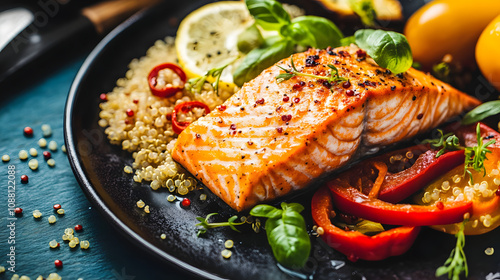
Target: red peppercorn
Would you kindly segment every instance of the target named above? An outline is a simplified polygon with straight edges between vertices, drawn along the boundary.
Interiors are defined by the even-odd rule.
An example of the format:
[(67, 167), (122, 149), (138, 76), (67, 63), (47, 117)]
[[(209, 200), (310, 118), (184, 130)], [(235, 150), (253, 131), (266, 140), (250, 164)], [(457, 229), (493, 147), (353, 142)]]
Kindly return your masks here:
[(444, 208), (444, 206), (443, 202), (439, 201), (436, 203), (436, 207), (441, 210), (445, 209)]
[(293, 101), (295, 102), (293, 103), (299, 103), (300, 102), (300, 98), (296, 97), (296, 99), (295, 97)]
[(347, 81), (342, 84), (342, 85), (344, 89), (348, 89), (351, 85), (351, 84), (349, 80)]
[(225, 111), (227, 107), (224, 105), (220, 105), (218, 108), (219, 111)]
[(347, 96), (353, 96), (354, 95), (354, 91), (352, 90), (347, 90), (346, 93)]
[(29, 179), (30, 178), (26, 175), (21, 175), (21, 183), (25, 184), (28, 183)]
[(61, 209), (61, 205), (59, 204), (54, 204), (53, 206), (54, 210), (58, 210)]
[(293, 118), (292, 117), (291, 115), (282, 115), (281, 117), (282, 121), (288, 122), (289, 121)]
[(54, 263), (56, 268), (62, 268), (63, 264), (64, 263), (60, 260), (55, 260)]
[(277, 127), (279, 128), (276, 128), (278, 133), (282, 133), (283, 132), (283, 128), (281, 127)]
[(134, 98), (133, 103), (138, 104), (139, 102), (139, 100), (138, 99), (135, 99)]
[(28, 137), (34, 136), (33, 135), (33, 129), (30, 127), (25, 127), (24, 130), (24, 135)]
[(231, 130), (236, 130), (236, 124), (231, 124), (230, 127)]
[(191, 203), (190, 199), (186, 198), (185, 198), (181, 201), (181, 205), (184, 207), (188, 207), (192, 204)]
[(134, 116), (134, 111), (131, 109), (127, 109), (126, 112), (127, 116), (132, 117)]
[(286, 95), (283, 99), (284, 102), (288, 102), (289, 101), (289, 97), (287, 96)]
[(256, 102), (256, 104), (264, 104), (265, 101), (264, 98), (260, 98), (262, 99), (258, 99)]
[(101, 101), (107, 101), (107, 94), (105, 93), (101, 93), (99, 97)]
[(495, 193), (497, 196), (500, 196), (500, 188), (498, 188)]
[(74, 226), (75, 231), (81, 231), (83, 229), (82, 225), (78, 225), (80, 224), (76, 225), (75, 224), (75, 228)]
[(418, 121), (419, 120), (423, 118), (424, 114), (423, 113), (419, 113), (417, 116)]
[(19, 207), (17, 207), (14, 209), (14, 213), (17, 214), (22, 214), (23, 213), (23, 209)]
[(44, 151), (43, 154), (45, 160), (47, 160), (51, 158), (51, 153), (48, 151)]

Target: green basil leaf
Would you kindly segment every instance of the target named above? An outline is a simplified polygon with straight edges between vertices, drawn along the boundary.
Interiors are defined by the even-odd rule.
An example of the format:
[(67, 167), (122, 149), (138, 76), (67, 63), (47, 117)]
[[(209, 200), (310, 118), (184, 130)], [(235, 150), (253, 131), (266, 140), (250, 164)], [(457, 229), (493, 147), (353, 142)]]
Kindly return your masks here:
[(257, 24), (265, 30), (275, 31), (279, 31), (282, 26), (291, 23), (290, 15), (284, 10), (282, 6), (278, 1), (270, 0), (245, 0), (245, 3), (250, 13), (254, 18)]
[(341, 45), (340, 41), (343, 37), (342, 33), (334, 23), (325, 18), (314, 16), (301, 16), (292, 20), (292, 24), (285, 25), (281, 28), (280, 32), (283, 36), (291, 39), (297, 44), (305, 47), (324, 48), (329, 46), (333, 47), (337, 47)]
[(343, 38), (340, 40), (341, 46), (348, 46), (352, 44), (353, 44), (357, 43), (355, 42), (355, 38), (354, 36), (351, 36)]
[(500, 113), (500, 100), (497, 100), (493, 101), (485, 102), (474, 109), (468, 112), (464, 117), (462, 121), (463, 124), (468, 125), (466, 124), (471, 124), (482, 120), (486, 118)]
[(367, 29), (362, 29), (355, 32), (355, 40), (357, 45), (364, 50), (376, 61), (379, 66), (389, 69), (396, 74), (407, 71), (411, 67), (413, 60), (411, 49), (405, 36), (399, 33), (390, 31)]
[(264, 204), (260, 204), (252, 208), (250, 212), (250, 215), (257, 217), (272, 218), (279, 218), (283, 215), (282, 214), (283, 211), (276, 208), (272, 206)]
[(288, 204), (282, 201), (281, 206), (283, 210), (288, 210), (295, 211), (299, 213), (303, 211), (305, 207), (298, 203), (292, 203)]
[(237, 42), (237, 46), (239, 51), (245, 54), (258, 47), (264, 43), (264, 39), (259, 30), (255, 24), (253, 24), (244, 31), (238, 35)]
[(310, 253), (311, 247), (310, 239), (306, 229), (304, 218), (300, 214), (300, 213), (294, 210), (295, 207), (283, 209), (283, 213), (281, 218), (274, 218), (266, 220), (266, 232), (269, 244), (270, 244), (274, 255), (277, 261), (284, 266), (292, 268), (300, 268), (304, 266), (308, 259)]
[(240, 65), (235, 70), (233, 74), (233, 79), (234, 83), (240, 86), (254, 78), (264, 70), (280, 60), (289, 56), (293, 53), (294, 45), (292, 41), (288, 40), (283, 40), (280, 38), (273, 37), (266, 39), (266, 42), (261, 47), (254, 49), (247, 54)]

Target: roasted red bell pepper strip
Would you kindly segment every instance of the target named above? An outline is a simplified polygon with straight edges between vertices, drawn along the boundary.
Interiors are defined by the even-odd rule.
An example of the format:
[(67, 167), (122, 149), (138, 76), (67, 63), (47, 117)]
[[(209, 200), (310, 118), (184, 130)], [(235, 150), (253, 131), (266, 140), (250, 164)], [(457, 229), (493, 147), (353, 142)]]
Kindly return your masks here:
[(332, 199), (328, 187), (321, 187), (314, 195), (312, 199), (312, 217), (318, 227), (323, 227), (324, 233), (320, 236), (329, 246), (346, 255), (350, 261), (355, 261), (359, 259), (368, 260), (381, 260), (391, 256), (396, 256), (405, 253), (412, 245), (420, 230), (420, 227), (412, 227), (404, 226), (388, 230), (372, 236), (368, 236), (356, 231), (344, 230), (337, 227), (332, 224), (330, 217), (336, 215), (333, 211)]
[(171, 118), (173, 130), (175, 133), (179, 134), (191, 123), (189, 122), (178, 122), (177, 119), (177, 113), (181, 112), (186, 113), (190, 111), (194, 108), (201, 108), (205, 110), (205, 114), (208, 114), (210, 111), (209, 107), (204, 103), (199, 101), (187, 101), (189, 102), (185, 102), (177, 104), (174, 108)]
[(371, 198), (339, 179), (331, 180), (327, 185), (332, 193), (332, 198), (335, 205), (338, 209), (346, 213), (368, 220), (385, 224), (397, 225), (420, 226), (447, 224), (461, 222), (464, 218), (464, 214), (472, 212), (472, 201), (450, 202), (439, 202), (431, 206), (424, 206), (408, 204), (394, 204), (375, 198)]
[[(410, 196), (439, 176), (464, 163), (465, 158), (463, 150), (448, 152), (436, 158), (437, 151), (433, 150), (429, 150), (418, 156), (418, 157), (412, 166), (400, 172), (387, 174), (378, 196), (379, 199), (388, 202), (396, 203)], [(415, 152), (415, 149), (420, 149), (419, 145), (405, 150)]]
[[(150, 89), (153, 95), (161, 97), (170, 97), (174, 95), (178, 92), (182, 90), (187, 79), (187, 77), (185, 73), (180, 66), (173, 63), (164, 63), (156, 66), (151, 70), (148, 76), (148, 81)], [(164, 69), (169, 69), (176, 73), (182, 81), (182, 85), (176, 86), (171, 85), (163, 87), (158, 87), (158, 72)]]

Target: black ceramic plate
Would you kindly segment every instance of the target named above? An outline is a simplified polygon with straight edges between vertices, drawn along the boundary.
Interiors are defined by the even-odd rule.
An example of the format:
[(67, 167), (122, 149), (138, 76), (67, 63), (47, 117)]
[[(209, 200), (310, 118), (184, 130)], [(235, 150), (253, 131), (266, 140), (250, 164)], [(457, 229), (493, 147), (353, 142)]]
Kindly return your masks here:
[[(341, 254), (331, 249), (318, 239), (313, 238), (311, 255), (306, 267), (296, 277), (283, 272), (277, 265), (266, 239), (265, 233), (255, 234), (248, 225), (240, 234), (227, 228), (213, 230), (201, 237), (196, 237), (195, 218), (213, 212), (221, 213), (214, 220), (225, 220), (236, 213), (208, 192), (209, 200), (203, 203), (198, 200), (201, 190), (188, 196), (193, 202), (189, 209), (180, 208), (179, 203), (166, 202), (167, 191), (152, 191), (147, 184), (134, 183), (130, 175), (123, 172), (123, 167), (132, 163), (131, 155), (108, 142), (102, 128), (97, 125), (99, 110), (99, 93), (111, 91), (119, 77), (124, 76), (129, 62), (134, 58), (141, 57), (155, 41), (169, 35), (175, 35), (176, 25), (184, 15), (209, 1), (166, 1), (169, 2), (133, 18), (116, 29), (99, 44), (84, 63), (73, 84), (68, 98), (65, 119), (65, 138), (72, 167), (76, 176), (88, 198), (112, 224), (134, 244), (143, 248), (158, 258), (198, 276), (209, 278), (252, 279), (288, 279), (292, 277), (322, 279), (427, 279), (434, 278), (435, 269), (444, 263), (455, 242), (454, 237), (424, 228), (410, 251), (402, 256), (378, 262), (350, 262)], [(483, 251), (488, 247), (499, 248), (500, 242), (496, 237), (500, 232), (498, 230), (482, 236), (467, 238), (466, 250), (469, 260), (470, 278), (484, 279), (487, 274), (500, 271), (500, 254), (486, 256)], [(303, 204), (307, 209), (303, 212), (309, 229), (313, 228), (309, 209), (311, 195), (310, 191), (292, 199)], [(232, 239), (235, 243), (230, 260), (222, 259), (221, 254), (226, 239)], [(302, 1), (309, 14), (324, 13), (314, 1)], [(151, 206), (151, 214), (146, 214), (136, 207), (136, 202), (141, 199)], [(405, 14), (419, 6), (417, 1), (407, 0)], [(159, 239), (162, 232), (167, 234), (166, 240)]]

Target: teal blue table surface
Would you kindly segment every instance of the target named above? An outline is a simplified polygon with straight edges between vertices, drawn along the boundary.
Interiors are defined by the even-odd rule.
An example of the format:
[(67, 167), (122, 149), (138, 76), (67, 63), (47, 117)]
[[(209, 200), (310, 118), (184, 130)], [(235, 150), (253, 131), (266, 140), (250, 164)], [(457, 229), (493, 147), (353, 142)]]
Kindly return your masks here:
[[(189, 279), (189, 276), (171, 266), (161, 263), (128, 241), (109, 225), (86, 198), (74, 176), (66, 155), (60, 147), (64, 144), (63, 129), (63, 117), (66, 98), (72, 82), (84, 59), (83, 55), (74, 61), (67, 62), (57, 69), (38, 79), (27, 78), (18, 88), (11, 86), (7, 89), (0, 87), (0, 155), (10, 155), (10, 161), (0, 163), (0, 264), (6, 271), (0, 274), (0, 279), (11, 279), (14, 274), (23, 275), (35, 279), (40, 275), (47, 278), (50, 273), (57, 273), (64, 279), (117, 279), (121, 280), (144, 279)], [(85, 250), (78, 246), (72, 249), (62, 237), (66, 228), (74, 228), (78, 223), (84, 229), (73, 234), (81, 240), (87, 240), (91, 243), (89, 249)], [(47, 142), (53, 141), (57, 142), (57, 152), (38, 146), (38, 140), (43, 137), (41, 127), (44, 123), (52, 127), (52, 135), (46, 138)], [(38, 156), (29, 156), (27, 160), (21, 160), (18, 155), (21, 150), (29, 151), (32, 147), (37, 150)], [(42, 155), (43, 151), (50, 151), (56, 163), (54, 167), (50, 167)], [(26, 137), (22, 131), (27, 125), (35, 131), (33, 137)], [(36, 171), (29, 169), (28, 162), (32, 159), (37, 159), (39, 166)], [(56, 214), (53, 204), (60, 204), (65, 211), (64, 215)], [(60, 242), (60, 247), (52, 250), (48, 245), (51, 240)], [(14, 207), (23, 208), (23, 215), (11, 215)], [(43, 216), (36, 220), (32, 214), (33, 210), (39, 210)], [(47, 218), (53, 214), (58, 221), (50, 225)], [(30, 181), (25, 184), (21, 183), (21, 175), (27, 175)], [(62, 260), (63, 268), (56, 268), (54, 260)]]

